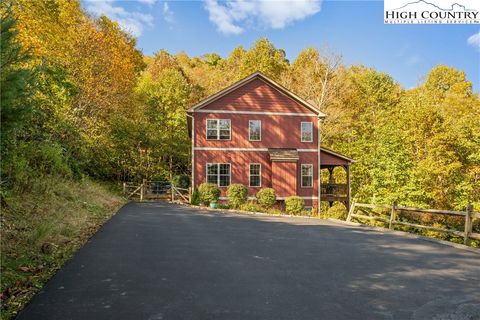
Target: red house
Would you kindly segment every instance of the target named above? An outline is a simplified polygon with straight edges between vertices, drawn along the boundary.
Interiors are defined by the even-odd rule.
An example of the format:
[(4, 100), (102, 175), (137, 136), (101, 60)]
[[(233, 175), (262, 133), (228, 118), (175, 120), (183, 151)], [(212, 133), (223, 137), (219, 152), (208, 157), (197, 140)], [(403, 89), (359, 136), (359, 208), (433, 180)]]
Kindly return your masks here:
[[(190, 136), (192, 141), (192, 185), (194, 189), (204, 182), (216, 183), (221, 189), (221, 199), (226, 199), (226, 188), (232, 183), (241, 183), (249, 188), (249, 198), (253, 199), (260, 188), (270, 187), (276, 190), (278, 201), (294, 194), (304, 198), (307, 206), (317, 206), (318, 199), (329, 202), (342, 201), (349, 208), (350, 196), (349, 167), (353, 160), (336, 152), (320, 147), (320, 126), (325, 114), (312, 105), (259, 72), (257, 72), (192, 106), (187, 112)], [(341, 166), (346, 170), (346, 182), (341, 184), (332, 182), (333, 168)], [(319, 168), (330, 171), (329, 183), (321, 183)]]

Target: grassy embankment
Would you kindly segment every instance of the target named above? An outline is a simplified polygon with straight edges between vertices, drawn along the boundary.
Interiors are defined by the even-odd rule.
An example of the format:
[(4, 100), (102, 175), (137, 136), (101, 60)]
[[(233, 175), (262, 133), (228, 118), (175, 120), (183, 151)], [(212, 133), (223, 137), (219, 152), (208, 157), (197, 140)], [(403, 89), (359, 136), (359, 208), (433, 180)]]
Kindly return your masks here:
[(45, 178), (35, 184), (29, 192), (24, 194), (5, 198), (2, 204), (1, 223), (1, 319), (11, 319), (22, 309), (31, 298), (55, 273), (98, 229), (102, 224), (110, 218), (125, 201), (115, 186), (99, 183), (86, 178), (81, 182), (55, 178)]

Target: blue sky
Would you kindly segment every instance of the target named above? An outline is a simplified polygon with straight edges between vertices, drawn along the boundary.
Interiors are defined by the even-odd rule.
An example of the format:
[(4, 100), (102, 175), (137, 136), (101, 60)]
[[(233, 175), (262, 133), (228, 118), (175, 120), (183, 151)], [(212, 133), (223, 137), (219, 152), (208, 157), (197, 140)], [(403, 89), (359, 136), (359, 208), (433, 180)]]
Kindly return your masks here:
[[(474, 83), (474, 91), (480, 91), (480, 25), (384, 25), (383, 20), (383, 1), (330, 1), (306, 0), (266, 1), (252, 0), (240, 2), (232, 0), (228, 3), (216, 0), (192, 1), (139, 0), (135, 1), (89, 0), (82, 2), (83, 7), (94, 16), (104, 14), (119, 22), (123, 28), (137, 37), (138, 47), (148, 56), (163, 48), (174, 54), (183, 50), (190, 56), (197, 56), (207, 53), (216, 52), (225, 58), (236, 46), (250, 47), (258, 37), (267, 37), (278, 48), (285, 49), (288, 60), (293, 61), (301, 50), (307, 47), (325, 47), (342, 56), (345, 64), (361, 64), (389, 74), (405, 88), (414, 87), (431, 68), (438, 64), (445, 64), (465, 71), (468, 79)], [(462, 0), (466, 2), (479, 0)]]

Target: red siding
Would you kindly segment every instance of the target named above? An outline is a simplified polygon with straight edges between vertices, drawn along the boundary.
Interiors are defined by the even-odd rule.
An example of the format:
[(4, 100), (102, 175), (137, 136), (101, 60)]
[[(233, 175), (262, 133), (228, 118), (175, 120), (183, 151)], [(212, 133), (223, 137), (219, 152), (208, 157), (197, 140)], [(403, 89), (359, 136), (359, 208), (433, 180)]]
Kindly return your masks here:
[[(317, 160), (318, 136), (317, 117), (314, 112), (259, 79), (255, 79), (248, 83), (213, 102), (194, 112), (193, 132), (194, 146), (198, 148), (249, 148), (262, 149), (245, 151), (237, 150), (195, 150), (193, 170), (195, 187), (206, 181), (206, 163), (231, 163), (231, 183), (240, 183), (249, 186), (249, 164), (254, 163), (261, 163), (261, 187), (249, 187), (249, 196), (253, 197), (262, 187), (273, 187), (277, 192), (277, 196), (282, 197), (297, 195), (307, 198), (317, 197), (317, 183), (318, 179)], [(206, 119), (231, 119), (231, 140), (206, 140)], [(267, 148), (294, 148), (299, 149), (299, 161), (291, 163), (271, 163)], [(313, 164), (314, 169), (313, 182), (313, 187), (307, 188), (301, 188), (301, 164)], [(249, 120), (262, 120), (261, 141), (250, 141), (248, 136)], [(313, 122), (313, 142), (301, 142), (301, 122)], [(206, 110), (232, 111), (241, 112), (270, 112), (294, 113), (298, 115), (253, 114), (204, 112)], [(221, 187), (222, 197), (226, 196), (226, 187)], [(312, 200), (306, 200), (306, 205), (312, 205)], [(313, 152), (305, 152), (300, 149), (316, 150)], [(277, 181), (272, 181), (276, 177)]]
[[(275, 187), (272, 183), (272, 163), (270, 160), (268, 152), (248, 151), (227, 151), (195, 150), (195, 160), (194, 173), (195, 187), (206, 181), (206, 163), (231, 163), (231, 183), (240, 183), (246, 186), (249, 186), (249, 163), (259, 163), (262, 165), (261, 172), (261, 187), (249, 187), (249, 196), (253, 196), (263, 187)], [(305, 197), (317, 197), (317, 183), (318, 169), (317, 171), (316, 153), (308, 152), (299, 152), (299, 159), (297, 163), (291, 163), (295, 166), (280, 166), (285, 184), (280, 191), (276, 189), (278, 196), (283, 196), (297, 195)], [(306, 188), (301, 188), (301, 164), (313, 164), (314, 171), (313, 182), (314, 187)], [(222, 196), (225, 196), (226, 187), (221, 187), (222, 192)], [(290, 173), (290, 178), (285, 176)], [(273, 165), (278, 164), (278, 162), (274, 162)]]
[(224, 96), (204, 107), (204, 109), (227, 110), (261, 111), (278, 112), (299, 112), (312, 113), (312, 111), (269, 85), (260, 79), (255, 79), (250, 82)]
[[(316, 149), (318, 136), (317, 125), (317, 118), (313, 116), (298, 116), (245, 114), (195, 113), (195, 146), (207, 147), (238, 148), (287, 148), (310, 149)], [(231, 119), (231, 140), (206, 140), (206, 119)], [(261, 141), (249, 141), (248, 130), (249, 120), (262, 120), (262, 137)], [(301, 142), (300, 131), (301, 122), (312, 122), (313, 126), (313, 142)]]

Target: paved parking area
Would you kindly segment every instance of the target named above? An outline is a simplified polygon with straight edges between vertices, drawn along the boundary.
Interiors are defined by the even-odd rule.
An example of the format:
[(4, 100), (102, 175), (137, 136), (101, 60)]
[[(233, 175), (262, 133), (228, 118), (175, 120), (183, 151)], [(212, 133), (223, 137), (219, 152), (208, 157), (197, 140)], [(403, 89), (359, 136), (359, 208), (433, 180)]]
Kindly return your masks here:
[(315, 219), (224, 214), (165, 203), (129, 203), (120, 210), (53, 278), (18, 317), (20, 319), (261, 319), (480, 319), (480, 254), (414, 238)]

